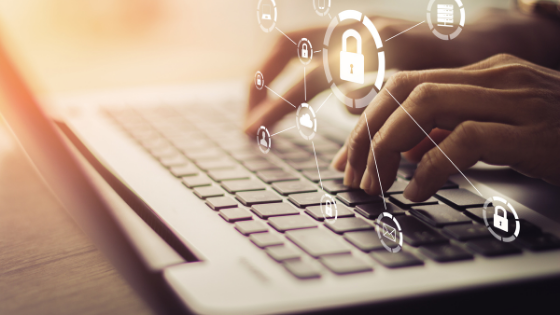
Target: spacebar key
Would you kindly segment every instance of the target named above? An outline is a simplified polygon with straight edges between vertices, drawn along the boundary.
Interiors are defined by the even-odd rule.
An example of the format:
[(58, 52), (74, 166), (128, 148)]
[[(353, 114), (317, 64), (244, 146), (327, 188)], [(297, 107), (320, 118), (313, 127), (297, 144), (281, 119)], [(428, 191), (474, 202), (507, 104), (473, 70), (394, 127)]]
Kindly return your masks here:
[(322, 229), (304, 229), (302, 230), (298, 230), (288, 231), (285, 233), (286, 237), (313, 257), (317, 258), (321, 256), (335, 254), (350, 253), (350, 248), (342, 239), (336, 236), (332, 232)]

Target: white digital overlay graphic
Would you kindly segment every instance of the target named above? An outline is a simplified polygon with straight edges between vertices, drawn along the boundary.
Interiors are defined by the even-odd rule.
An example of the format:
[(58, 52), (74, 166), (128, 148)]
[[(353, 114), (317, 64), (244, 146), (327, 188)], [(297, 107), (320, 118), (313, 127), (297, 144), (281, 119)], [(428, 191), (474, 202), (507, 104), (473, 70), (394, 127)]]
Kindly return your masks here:
[[(342, 40), (342, 49), (340, 53), (340, 79), (347, 81), (362, 84), (364, 83), (364, 56), (362, 53), (362, 40), (360, 34), (356, 30), (352, 29), (348, 29), (343, 33)], [(357, 44), (357, 53), (347, 51), (347, 42), (349, 37), (355, 37)]]
[(307, 140), (312, 140), (314, 136), (317, 131), (317, 121), (315, 113), (312, 107), (310, 107), (307, 103), (303, 103), (297, 108), (296, 119), (296, 124), (299, 131), (303, 138)]
[(257, 7), (257, 19), (260, 27), (264, 32), (269, 33), (274, 29), (276, 24), (277, 18), (277, 9), (275, 0), (259, 0)]
[[(503, 242), (512, 242), (519, 236), (520, 230), (520, 224), (518, 215), (512, 205), (505, 199), (497, 196), (486, 199), (483, 210), (483, 219), (486, 226), (492, 235), (497, 239)], [(508, 209), (513, 215), (515, 223), (515, 231), (509, 231), (509, 226)], [(489, 223), (488, 218), (488, 208), (491, 204), (494, 208), (494, 214), (492, 219), (492, 223)], [(512, 233), (508, 236), (502, 236), (503, 233)]]
[(302, 64), (306, 65), (310, 63), (314, 54), (311, 43), (308, 39), (304, 38), (303, 38), (298, 42), (297, 49), (298, 57)]
[(331, 196), (327, 194), (324, 194), (321, 198), (320, 204), (321, 212), (325, 221), (325, 222), (329, 223), (333, 224), (332, 223), (336, 222), (338, 213), (336, 200)]
[[(451, 40), (457, 37), (461, 32), (465, 24), (465, 9), (462, 4), (461, 0), (454, 0), (455, 4), (451, 3), (437, 3), (435, 7), (436, 10), (432, 11), (435, 2), (440, 2), (440, 0), (430, 0), (427, 9), (427, 16), (426, 20), (430, 29), (435, 36), (442, 40)], [(458, 25), (455, 27), (454, 13), (456, 8), (460, 13), (460, 19)], [(437, 30), (439, 28), (443, 28), (442, 30), (447, 28), (451, 29), (456, 27), (455, 31), (449, 34), (444, 34)], [(432, 22), (432, 12), (436, 14), (437, 25)], [(457, 7), (454, 7), (456, 3)]]
[(271, 148), (271, 144), (272, 140), (269, 132), (267, 128), (263, 126), (262, 126), (258, 129), (256, 137), (257, 143), (257, 144), (261, 152), (265, 154), (269, 152)]
[(254, 82), (255, 80), (255, 86), (258, 90), (262, 90), (265, 84), (264, 82), (264, 78), (263, 74), (259, 71), (257, 71), (255, 75)]
[[(379, 92), (382, 86), (385, 74), (385, 57), (382, 40), (376, 28), (369, 18), (358, 11), (352, 10), (347, 10), (340, 13), (331, 20), (325, 35), (322, 52), (323, 54), (323, 63), (327, 79), (333, 92), (339, 100), (347, 106), (353, 108), (363, 108), (367, 106)], [(362, 22), (373, 38), (376, 46), (378, 57), (378, 67), (377, 76), (374, 85), (367, 95), (356, 99), (346, 96), (339, 88), (334, 81), (331, 73), (329, 61), (329, 44), (334, 30), (338, 24), (348, 20), (352, 20)], [(341, 70), (348, 71), (348, 78), (352, 78), (351, 82), (363, 82), (363, 80), (358, 80), (359, 76), (353, 74), (359, 74), (353, 72), (358, 71), (360, 67), (365, 68), (365, 61), (362, 52), (358, 52), (353, 55), (348, 54), (344, 54), (342, 49), (340, 53), (341, 57)], [(358, 38), (354, 32), (344, 34)]]
[[(397, 220), (392, 214), (387, 212), (382, 212), (379, 216), (377, 220), (376, 230), (379, 238), (382, 244), (387, 251), (394, 253), (398, 253), (402, 249), (403, 241), (402, 230), (400, 225)], [(388, 218), (392, 220), (395, 226), (395, 227), (381, 221), (385, 218)], [(392, 243), (397, 244), (396, 246), (391, 246), (387, 245), (386, 240), (388, 240)]]
[(313, 6), (315, 11), (319, 16), (323, 16), (327, 15), (330, 9), (331, 5), (331, 0), (313, 0)]

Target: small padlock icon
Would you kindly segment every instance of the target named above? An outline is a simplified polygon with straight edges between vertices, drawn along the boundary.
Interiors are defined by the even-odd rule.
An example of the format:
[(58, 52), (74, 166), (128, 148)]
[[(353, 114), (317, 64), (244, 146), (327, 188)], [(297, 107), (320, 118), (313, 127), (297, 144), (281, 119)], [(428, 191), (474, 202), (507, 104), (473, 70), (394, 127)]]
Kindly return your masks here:
[[(504, 232), (508, 232), (508, 225), (507, 212), (504, 208), (500, 206), (496, 206), (495, 209), (493, 223), (494, 227), (498, 228), (504, 231)], [(503, 216), (500, 216), (498, 213), (500, 210), (503, 211)]]
[(302, 53), (302, 58), (308, 58), (308, 52), (307, 43), (303, 43), (302, 48), (301, 55)]
[[(340, 53), (340, 78), (343, 80), (363, 84), (364, 82), (364, 56), (362, 53), (362, 40), (360, 34), (356, 30), (352, 29), (348, 29), (343, 33), (342, 40), (342, 50)], [(356, 38), (357, 42), (357, 53), (347, 52), (347, 43), (348, 37), (352, 37)]]
[(325, 212), (327, 216), (331, 217), (333, 216), (332, 205), (331, 201), (329, 200), (327, 200), (325, 206)]
[(262, 79), (260, 74), (258, 74), (257, 77), (257, 85), (260, 86), (262, 85)]

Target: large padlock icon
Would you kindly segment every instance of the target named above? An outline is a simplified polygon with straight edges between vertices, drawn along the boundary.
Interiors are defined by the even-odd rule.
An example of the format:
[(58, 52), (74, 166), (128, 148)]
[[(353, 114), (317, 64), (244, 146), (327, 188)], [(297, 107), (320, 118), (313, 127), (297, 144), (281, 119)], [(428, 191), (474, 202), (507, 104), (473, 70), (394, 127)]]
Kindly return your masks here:
[(331, 201), (329, 200), (327, 200), (325, 206), (325, 212), (327, 216), (331, 217), (333, 216), (332, 205)]
[[(504, 231), (504, 232), (508, 232), (508, 225), (507, 212), (504, 208), (500, 206), (496, 206), (495, 209), (493, 223), (494, 227), (498, 228)], [(503, 216), (500, 216), (498, 213), (500, 210), (503, 211)]]
[(258, 74), (257, 77), (257, 86), (261, 86), (262, 84), (262, 79), (260, 74)]
[[(348, 29), (343, 33), (342, 38), (342, 50), (340, 53), (340, 78), (343, 80), (363, 84), (364, 82), (364, 56), (362, 53), (362, 40), (360, 34), (356, 30), (352, 29)], [(352, 37), (356, 38), (357, 42), (357, 53), (347, 52), (347, 43), (348, 37)]]
[(302, 53), (302, 58), (308, 58), (308, 52), (307, 43), (303, 43), (302, 48), (301, 55)]

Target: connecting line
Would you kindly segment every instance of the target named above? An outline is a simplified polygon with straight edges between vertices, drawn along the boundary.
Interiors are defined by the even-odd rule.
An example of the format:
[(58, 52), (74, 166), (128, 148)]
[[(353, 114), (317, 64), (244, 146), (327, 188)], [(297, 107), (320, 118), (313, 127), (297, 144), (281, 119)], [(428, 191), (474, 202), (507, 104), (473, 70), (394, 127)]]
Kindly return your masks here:
[(304, 97), (305, 101), (307, 101), (306, 90), (306, 72), (305, 67), (303, 68), (304, 74)]
[(319, 51), (314, 51), (314, 53), (318, 53), (322, 51), (323, 50), (317, 50)]
[(425, 22), (426, 21), (423, 21), (419, 23), (395, 35), (384, 41), (389, 41), (389, 40), (398, 36), (404, 33), (421, 24)]
[(317, 114), (322, 107), (333, 94), (332, 91), (327, 98), (325, 100), (319, 107), (316, 111), (315, 113)]
[(287, 100), (278, 94), (267, 86), (265, 85), (266, 88), (275, 94), (282, 99), (295, 108), (297, 108), (297, 107)]
[(296, 127), (297, 126), (293, 126), (291, 127), (286, 129), (278, 132), (270, 136), (270, 137), (274, 137), (273, 136), (285, 131), (289, 130)]
[(297, 43), (290, 38), (283, 32), (277, 27), (275, 28), (287, 38), (295, 45), (297, 46)]
[(314, 146), (314, 142), (312, 141), (313, 150), (316, 163), (317, 167), (318, 174), (320, 182), (321, 188), (324, 191), (320, 174), (318, 162), (316, 154), (316, 151)]
[(429, 135), (418, 123), (410, 114), (393, 95), (385, 88), (385, 89), (400, 107), (414, 122), (423, 132), (440, 151), (449, 161), (456, 169), (467, 181), (479, 194), (479, 195), (483, 197), (481, 193), (464, 174), (452, 161), (439, 146)]
[[(387, 210), (386, 203), (382, 186), (378, 168), (374, 151), (372, 142), (372, 138), (367, 117), (364, 112), (365, 121), (366, 119), (366, 124), (370, 141), (370, 145), (373, 157), (379, 182), (381, 192), (384, 206), (385, 210)], [(366, 174), (363, 175), (367, 176)]]

